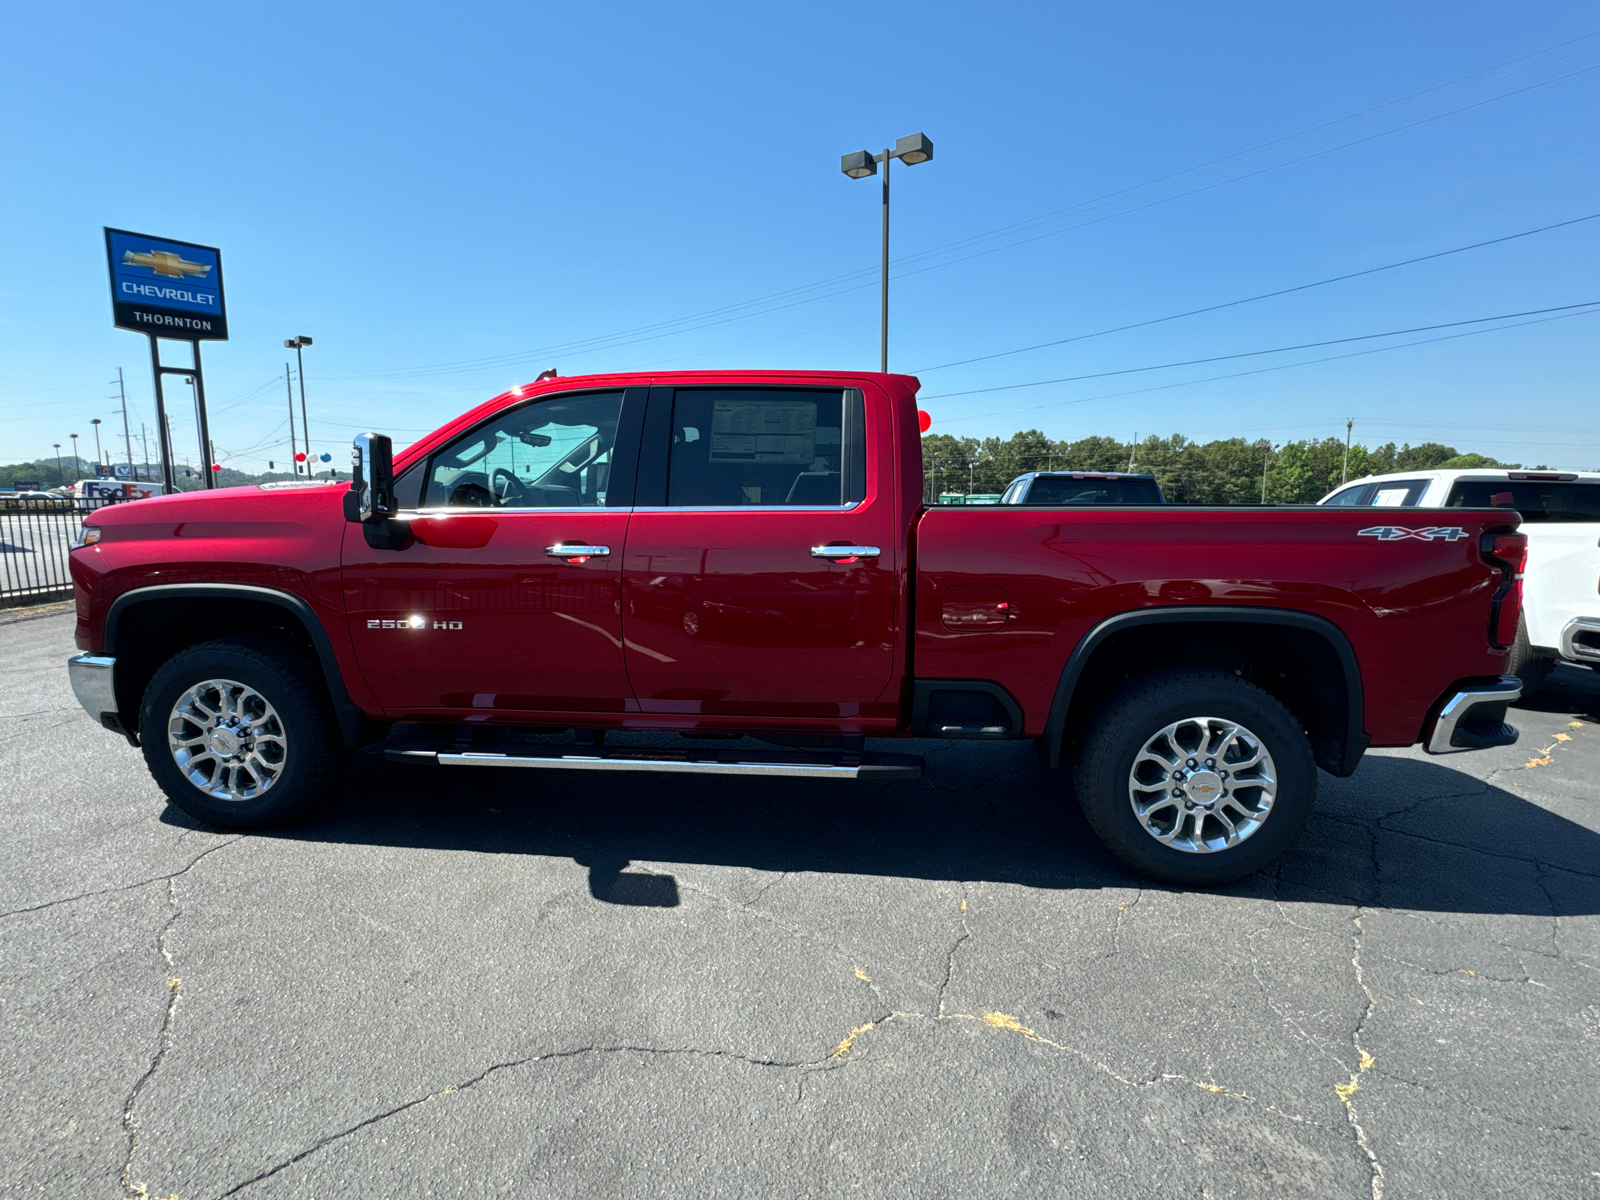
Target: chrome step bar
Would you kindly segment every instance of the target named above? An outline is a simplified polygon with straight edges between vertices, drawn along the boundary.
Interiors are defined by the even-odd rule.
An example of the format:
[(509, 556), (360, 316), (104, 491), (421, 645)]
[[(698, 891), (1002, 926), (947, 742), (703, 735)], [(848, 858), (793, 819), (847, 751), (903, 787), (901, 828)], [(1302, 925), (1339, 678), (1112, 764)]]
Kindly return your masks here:
[(385, 757), (392, 762), (431, 762), (450, 767), (509, 767), (564, 770), (624, 771), (711, 775), (746, 775), (824, 779), (913, 779), (922, 776), (923, 759), (909, 755), (846, 751), (807, 753), (640, 747), (599, 747), (558, 744), (459, 748), (452, 746), (390, 747)]

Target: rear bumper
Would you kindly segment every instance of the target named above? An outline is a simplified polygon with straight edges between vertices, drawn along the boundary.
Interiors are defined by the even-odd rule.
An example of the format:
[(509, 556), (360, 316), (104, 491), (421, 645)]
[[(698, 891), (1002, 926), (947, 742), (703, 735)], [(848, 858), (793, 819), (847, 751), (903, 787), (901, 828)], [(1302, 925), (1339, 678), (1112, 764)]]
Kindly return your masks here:
[(1561, 632), (1560, 656), (1569, 661), (1600, 666), (1600, 618), (1578, 617), (1568, 622)]
[(1506, 707), (1521, 697), (1523, 684), (1516, 676), (1502, 675), (1496, 683), (1474, 684), (1449, 693), (1424, 740), (1426, 750), (1435, 755), (1509, 745), (1515, 743), (1519, 735), (1517, 729), (1504, 721)]

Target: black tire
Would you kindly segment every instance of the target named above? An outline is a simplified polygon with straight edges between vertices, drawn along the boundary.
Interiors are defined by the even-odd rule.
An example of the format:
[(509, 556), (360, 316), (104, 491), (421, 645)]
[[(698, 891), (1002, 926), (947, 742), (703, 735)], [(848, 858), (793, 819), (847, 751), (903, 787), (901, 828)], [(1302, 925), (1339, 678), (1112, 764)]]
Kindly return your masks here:
[[(236, 829), (264, 829), (288, 823), (308, 812), (338, 777), (347, 757), (324, 682), (309, 656), (291, 645), (265, 637), (242, 637), (205, 642), (181, 651), (163, 665), (149, 682), (140, 705), (139, 729), (142, 752), (153, 777), (173, 804), (207, 824)], [(168, 723), (176, 703), (194, 686), (210, 680), (229, 680), (255, 692), (273, 709), (283, 737), (282, 766), (254, 796), (232, 800), (216, 797), (186, 776), (169, 744)], [(199, 774), (216, 773), (213, 763), (193, 767)], [(249, 766), (231, 780), (251, 779)], [(278, 752), (263, 745), (262, 754), (269, 757)], [(195, 733), (200, 726), (184, 726), (184, 733)]]
[(1533, 695), (1545, 682), (1556, 664), (1554, 659), (1537, 654), (1532, 647), (1528, 636), (1525, 617), (1519, 615), (1517, 631), (1509, 653), (1507, 671), (1521, 679), (1523, 686), (1523, 699)]
[[(1221, 669), (1171, 668), (1140, 675), (1111, 692), (1091, 717), (1075, 763), (1074, 780), (1078, 800), (1090, 825), (1113, 855), (1136, 871), (1162, 881), (1192, 887), (1218, 886), (1261, 870), (1289, 849), (1300, 835), (1315, 805), (1316, 767), (1302, 725), (1283, 704), (1262, 689)], [(1141, 823), (1130, 797), (1130, 777), (1138, 754), (1153, 737), (1173, 723), (1200, 716), (1220, 718), (1240, 725), (1265, 747), (1275, 770), (1277, 792), (1259, 825), (1233, 845), (1210, 851), (1184, 850), (1163, 843)], [(1218, 819), (1190, 816), (1176, 821), (1192, 843), (1203, 828), (1214, 835), (1224, 829)], [(1256, 805), (1265, 792), (1233, 779), (1227, 784)], [(1160, 803), (1148, 810), (1159, 817)]]

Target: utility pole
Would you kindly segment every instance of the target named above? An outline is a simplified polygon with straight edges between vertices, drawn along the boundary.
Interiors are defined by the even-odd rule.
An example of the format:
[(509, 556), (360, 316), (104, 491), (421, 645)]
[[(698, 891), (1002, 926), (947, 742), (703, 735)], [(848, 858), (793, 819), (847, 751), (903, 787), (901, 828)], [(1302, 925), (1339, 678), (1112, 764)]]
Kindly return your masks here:
[(141, 438), (143, 465), (148, 469), (149, 463), (148, 446), (145, 423), (141, 421)]
[(127, 411), (123, 369), (119, 366), (118, 370), (119, 376), (118, 382), (124, 426), (128, 466), (135, 480), (139, 482), (139, 476), (133, 462), (131, 450), (131, 436)]
[(1342, 472), (1341, 484), (1348, 482), (1348, 473), (1351, 437), (1351, 433), (1353, 426), (1353, 418), (1347, 418), (1347, 438), (1344, 456)]
[(1261, 504), (1266, 504), (1267, 484), (1267, 472), (1272, 452), (1272, 446), (1269, 439), (1266, 444), (1266, 451), (1264, 455), (1262, 480), (1261, 499)]
[(1127, 471), (1130, 473), (1134, 472), (1136, 464), (1135, 459), (1136, 449), (1138, 442), (1138, 436), (1136, 431), (1130, 444), (1130, 454)]
[[(295, 461), (295, 434), (293, 392), (289, 363), (285, 362), (285, 378), (289, 417), (289, 437), (290, 443), (289, 458), (292, 473), (298, 478), (298, 466)], [(309, 453), (307, 457), (309, 463)]]

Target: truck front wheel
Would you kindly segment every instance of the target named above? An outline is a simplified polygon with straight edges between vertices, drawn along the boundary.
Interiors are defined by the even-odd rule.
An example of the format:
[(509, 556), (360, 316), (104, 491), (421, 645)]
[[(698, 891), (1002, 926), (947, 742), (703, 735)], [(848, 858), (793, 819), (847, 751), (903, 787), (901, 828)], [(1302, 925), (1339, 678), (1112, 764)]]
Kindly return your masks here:
[(1213, 669), (1177, 668), (1143, 674), (1117, 688), (1097, 709), (1081, 742), (1074, 773), (1077, 798), (1089, 822), (1109, 850), (1126, 865), (1156, 879), (1187, 886), (1216, 886), (1260, 870), (1290, 848), (1308, 820), (1315, 801), (1316, 769), (1306, 735), (1294, 715), (1266, 691), (1231, 674)]
[(325, 688), (304, 655), (291, 646), (268, 638), (242, 637), (202, 643), (179, 652), (158, 670), (146, 688), (140, 707), (140, 742), (149, 770), (168, 798), (187, 813), (214, 826), (255, 830), (282, 824), (304, 813), (329, 787), (344, 756)]

